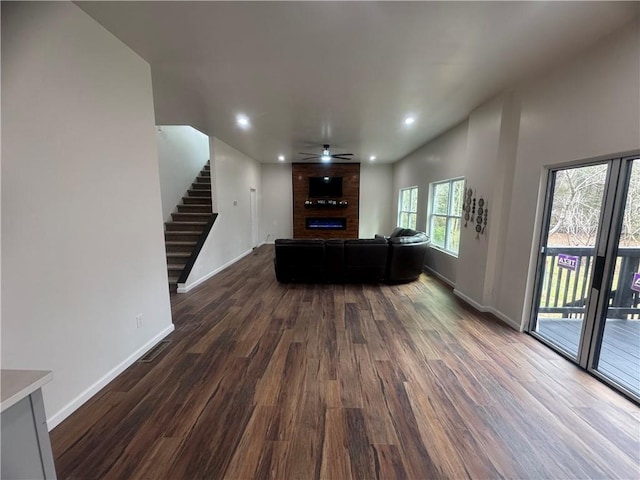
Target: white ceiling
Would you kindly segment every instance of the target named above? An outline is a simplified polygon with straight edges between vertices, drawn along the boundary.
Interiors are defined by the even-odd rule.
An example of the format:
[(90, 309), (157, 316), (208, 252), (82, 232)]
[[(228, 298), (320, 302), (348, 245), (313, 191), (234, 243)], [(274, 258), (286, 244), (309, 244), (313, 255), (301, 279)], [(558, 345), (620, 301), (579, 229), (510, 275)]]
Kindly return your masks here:
[[(639, 15), (639, 2), (212, 2), (108, 2), (93, 1), (76, 3), (152, 65), (157, 122), (194, 124), (260, 162), (276, 162), (279, 154), (294, 162), (303, 157), (296, 152), (320, 152), (323, 142), (332, 145), (332, 153), (353, 152), (355, 160), (367, 161), (374, 154), (379, 162), (395, 162), (462, 120), (482, 102), (531, 75), (565, 60)], [(244, 131), (236, 125), (236, 114), (247, 114), (252, 126)], [(402, 123), (407, 114), (417, 119), (409, 128)]]

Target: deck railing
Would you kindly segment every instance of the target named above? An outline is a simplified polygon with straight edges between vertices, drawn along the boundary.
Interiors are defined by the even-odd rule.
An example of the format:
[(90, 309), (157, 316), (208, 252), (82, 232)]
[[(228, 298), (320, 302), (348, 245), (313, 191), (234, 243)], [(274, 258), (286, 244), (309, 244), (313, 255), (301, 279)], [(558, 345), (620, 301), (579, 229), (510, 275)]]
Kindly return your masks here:
[[(556, 314), (562, 318), (583, 318), (586, 310), (586, 300), (588, 296), (595, 249), (591, 247), (547, 247), (546, 251), (544, 271), (544, 279), (540, 295), (539, 313)], [(640, 293), (631, 289), (634, 273), (639, 272), (640, 256), (640, 248), (621, 247), (618, 251), (615, 273), (609, 298), (608, 318), (631, 319), (640, 320)], [(573, 270), (558, 266), (558, 258), (560, 254), (577, 257), (578, 261)]]

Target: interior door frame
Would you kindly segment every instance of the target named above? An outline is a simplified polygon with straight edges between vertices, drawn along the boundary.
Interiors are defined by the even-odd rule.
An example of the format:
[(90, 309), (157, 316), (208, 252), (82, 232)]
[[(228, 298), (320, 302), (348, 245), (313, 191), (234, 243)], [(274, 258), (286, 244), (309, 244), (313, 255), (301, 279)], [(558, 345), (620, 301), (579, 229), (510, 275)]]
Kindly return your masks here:
[(252, 248), (254, 249), (259, 246), (259, 223), (258, 208), (257, 189), (253, 187), (250, 187), (250, 210), (251, 232), (251, 238)]

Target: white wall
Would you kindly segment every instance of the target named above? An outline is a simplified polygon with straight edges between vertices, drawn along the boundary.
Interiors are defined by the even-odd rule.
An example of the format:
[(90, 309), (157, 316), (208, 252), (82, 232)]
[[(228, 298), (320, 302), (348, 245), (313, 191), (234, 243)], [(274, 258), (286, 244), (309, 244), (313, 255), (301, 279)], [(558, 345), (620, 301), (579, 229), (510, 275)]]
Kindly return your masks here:
[[(2, 3), (2, 258), (2, 368), (53, 370), (54, 380), (42, 389), (50, 428), (62, 420), (115, 375), (172, 329), (165, 259), (150, 70), (150, 66), (71, 2)], [(136, 329), (136, 314), (144, 314), (144, 328)]]
[(213, 177), (213, 191), (218, 217), (184, 286), (179, 286), (178, 292), (187, 291), (252, 251), (250, 203), (250, 188), (256, 189), (258, 196), (258, 211), (260, 211), (261, 188), (259, 163), (236, 150), (215, 137), (210, 137), (210, 146)]
[[(392, 195), (393, 208), (391, 214), (393, 227), (396, 223), (399, 189), (417, 185), (419, 187), (417, 229), (427, 231), (427, 205), (429, 189), (429, 183), (464, 176), (466, 172), (467, 158), (467, 148), (468, 122), (465, 121), (437, 138), (394, 165), (394, 185)], [(432, 247), (427, 253), (425, 262), (427, 267), (448, 283), (455, 284), (456, 280), (457, 259), (452, 256)]]
[(156, 125), (190, 125), (202, 132), (209, 134), (206, 107), (206, 101), (188, 87), (188, 82), (183, 81), (181, 77), (183, 70), (179, 67), (157, 64), (152, 66), (152, 78)]
[(509, 317), (520, 323), (525, 319), (529, 306), (527, 279), (531, 279), (529, 268), (529, 255), (536, 235), (535, 224), (539, 182), (544, 166), (609, 155), (640, 149), (640, 28), (637, 21), (615, 34), (606, 38), (592, 49), (542, 78), (531, 82), (522, 89), (520, 129), (507, 237), (504, 259), (505, 265), (498, 290), (497, 307)]
[(209, 159), (209, 137), (190, 126), (159, 126), (156, 130), (156, 138), (158, 153), (161, 198), (162, 202), (162, 214), (165, 221), (171, 220), (171, 213), (176, 210), (176, 205), (180, 204), (182, 198)]
[(395, 196), (393, 192), (393, 167), (389, 164), (383, 164), (375, 165), (362, 163), (360, 171), (359, 227), (359, 238), (372, 238), (376, 234), (388, 235), (395, 226), (396, 217), (393, 202)]
[[(261, 164), (262, 205), (260, 241), (264, 242), (273, 243), (276, 238), (292, 238), (293, 234), (292, 219), (292, 177), (291, 164)], [(360, 181), (359, 237), (364, 238), (372, 237), (377, 233), (391, 232), (395, 222), (395, 216), (390, 215), (393, 209), (392, 176), (392, 166), (387, 164), (375, 165), (361, 164)]]
[[(458, 261), (431, 248), (426, 265), (441, 276), (455, 284), (457, 294), (482, 310), (491, 312), (516, 328), (521, 327), (528, 316), (535, 263), (532, 251), (535, 247), (543, 199), (539, 195), (539, 188), (547, 166), (640, 150), (640, 28), (637, 20), (560, 66), (488, 101), (472, 112), (466, 122), (452, 129), (399, 162), (394, 166), (394, 213), (397, 208), (397, 193), (400, 187), (420, 186), (419, 205), (426, 205), (428, 182), (464, 175), (472, 188), (489, 201), (489, 220), (485, 235), (478, 239), (470, 228), (462, 231)], [(427, 223), (423, 209), (418, 216), (419, 229)]]
[(290, 163), (280, 164), (261, 164), (261, 182), (262, 194), (261, 213), (260, 242), (273, 243), (276, 238), (292, 238), (293, 234), (292, 219), (293, 198), (292, 193), (292, 167)]
[(484, 207), (489, 209), (488, 223), (484, 233), (480, 236), (475, 230), (476, 220), (470, 220), (467, 227), (461, 229), (460, 244), (456, 276), (456, 292), (462, 292), (467, 298), (483, 306), (485, 300), (484, 295), (485, 278), (488, 267), (488, 249), (490, 236), (500, 235), (499, 216), (494, 218), (494, 209), (503, 204), (501, 198), (494, 197), (498, 184), (498, 177), (505, 165), (498, 165), (504, 105), (508, 99), (504, 96), (499, 96), (473, 111), (469, 117), (467, 141), (467, 159), (465, 171), (466, 187), (472, 189), (476, 200), (484, 199)]

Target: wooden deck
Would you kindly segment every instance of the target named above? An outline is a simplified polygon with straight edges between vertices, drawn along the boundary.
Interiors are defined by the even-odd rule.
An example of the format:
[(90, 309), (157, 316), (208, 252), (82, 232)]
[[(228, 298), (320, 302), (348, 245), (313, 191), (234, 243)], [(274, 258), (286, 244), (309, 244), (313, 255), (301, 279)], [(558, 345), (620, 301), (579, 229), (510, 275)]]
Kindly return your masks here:
[[(640, 320), (631, 320), (608, 319), (605, 328), (598, 370), (616, 382), (622, 384), (636, 393), (640, 394)], [(582, 320), (578, 319), (538, 319), (538, 333), (548, 339), (557, 344), (563, 349), (574, 354), (578, 351), (578, 346)]]

